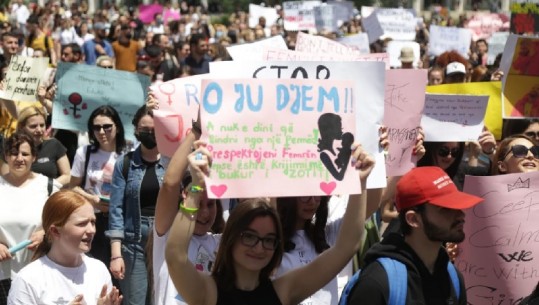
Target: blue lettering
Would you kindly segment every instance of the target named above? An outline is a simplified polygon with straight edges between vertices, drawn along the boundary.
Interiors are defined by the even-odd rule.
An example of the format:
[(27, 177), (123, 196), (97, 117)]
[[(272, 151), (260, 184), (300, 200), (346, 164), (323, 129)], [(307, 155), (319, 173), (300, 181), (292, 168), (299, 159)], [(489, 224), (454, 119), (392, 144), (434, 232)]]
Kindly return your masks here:
[(291, 108), (291, 112), (294, 114), (298, 114), (301, 106), (301, 89), (299, 85), (291, 85), (291, 90), (296, 91), (295, 98)]
[(313, 100), (313, 98), (310, 91), (312, 90), (312, 86), (305, 86), (305, 85), (301, 87), (302, 105), (302, 111), (313, 111), (314, 109), (313, 107), (308, 105), (308, 102)]
[(258, 85), (258, 100), (257, 104), (254, 104), (252, 100), (251, 90), (251, 86), (247, 84), (247, 100), (249, 109), (253, 112), (257, 112), (261, 110), (263, 101), (263, 87), (260, 85)]
[(198, 99), (198, 90), (196, 86), (192, 84), (185, 84), (184, 87), (186, 94), (186, 98), (187, 104), (189, 107), (191, 100), (192, 97), (196, 103), (199, 104), (200, 104), (199, 100)]
[(284, 109), (287, 105), (289, 101), (290, 97), (290, 95), (288, 89), (285, 85), (279, 84), (277, 86), (277, 95), (276, 93), (277, 101), (277, 110), (280, 111)]
[(236, 112), (240, 113), (243, 109), (244, 101), (245, 97), (243, 88), (243, 84), (234, 84), (234, 91), (237, 93), (239, 93), (239, 96), (237, 100), (236, 101), (235, 106), (234, 108)]
[[(212, 82), (207, 85), (203, 97), (203, 106), (205, 110), (206, 111), (211, 114), (214, 114), (219, 111), (222, 104), (223, 96), (222, 88), (216, 83)], [(210, 102), (209, 99), (209, 95), (214, 92), (215, 92), (216, 96), (216, 99), (214, 103)]]
[(330, 102), (333, 101), (334, 105), (334, 112), (337, 113), (339, 112), (339, 108), (340, 104), (338, 92), (336, 88), (332, 86), (328, 93), (323, 86), (319, 86), (319, 95), (318, 106), (317, 108), (318, 112), (322, 112), (324, 108), (324, 104), (326, 99), (330, 101)]

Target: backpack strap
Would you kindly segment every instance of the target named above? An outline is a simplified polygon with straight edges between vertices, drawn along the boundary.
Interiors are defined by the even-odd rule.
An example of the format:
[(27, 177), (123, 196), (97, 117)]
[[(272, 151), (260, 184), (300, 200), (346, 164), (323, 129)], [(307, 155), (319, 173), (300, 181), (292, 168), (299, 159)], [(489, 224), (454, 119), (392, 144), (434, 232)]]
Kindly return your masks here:
[(447, 269), (450, 276), (451, 282), (455, 292), (458, 301), (460, 298), (460, 281), (458, 276), (457, 271), (453, 263), (449, 262), (448, 261)]
[(90, 158), (91, 150), (91, 145), (87, 145), (86, 147), (85, 158), (84, 170), (82, 179), (80, 187), (83, 189), (84, 189), (87, 175), (87, 171)]
[(347, 305), (349, 296), (352, 290), (355, 286), (359, 279), (360, 274), (362, 270), (358, 270), (358, 271), (354, 273), (352, 277), (349, 279), (342, 292), (338, 305)]
[(384, 267), (388, 277), (389, 291), (389, 298), (388, 305), (404, 305), (406, 301), (407, 289), (407, 270), (405, 265), (401, 262), (390, 258), (385, 257), (381, 257), (376, 260)]
[(127, 181), (130, 166), (130, 162), (132, 158), (133, 152), (134, 151), (127, 152), (124, 156), (123, 160), (122, 175), (125, 181)]
[(47, 186), (48, 196), (50, 196), (53, 190), (53, 178), (49, 177), (48, 176), (48, 181)]

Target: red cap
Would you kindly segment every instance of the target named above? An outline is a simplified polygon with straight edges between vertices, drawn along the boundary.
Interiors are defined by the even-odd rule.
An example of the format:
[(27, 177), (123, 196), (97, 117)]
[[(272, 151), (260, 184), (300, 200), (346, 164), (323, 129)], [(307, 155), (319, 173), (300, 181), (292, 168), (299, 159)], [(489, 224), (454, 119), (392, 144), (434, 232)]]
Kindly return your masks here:
[(483, 201), (484, 199), (459, 191), (445, 171), (438, 167), (431, 166), (429, 167), (418, 167), (413, 169), (402, 177), (397, 185), (396, 205), (398, 211), (408, 208), (427, 203), (450, 209), (467, 209)]

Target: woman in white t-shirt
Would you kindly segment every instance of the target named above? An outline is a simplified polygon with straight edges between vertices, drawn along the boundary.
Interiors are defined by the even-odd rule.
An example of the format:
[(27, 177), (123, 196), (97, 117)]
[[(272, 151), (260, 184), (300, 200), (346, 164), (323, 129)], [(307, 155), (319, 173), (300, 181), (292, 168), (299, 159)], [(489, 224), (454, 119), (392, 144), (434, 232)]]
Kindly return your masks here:
[[(309, 196), (307, 197), (285, 197), (277, 199), (277, 208), (282, 223), (284, 244), (284, 254), (280, 265), (276, 271), (275, 276), (279, 277), (288, 271), (308, 264), (324, 251), (328, 249), (335, 244), (342, 221), (342, 217), (332, 222), (328, 223), (328, 205), (330, 197)], [(320, 290), (299, 304), (326, 305), (336, 305), (338, 302), (338, 286), (336, 277)]]
[[(200, 128), (196, 124), (175, 153), (170, 162), (166, 172), (164, 181), (158, 197), (155, 215), (152, 256), (154, 284), (154, 305), (172, 305), (187, 304), (178, 293), (170, 277), (168, 267), (165, 261), (165, 247), (169, 234), (169, 230), (178, 211), (178, 204), (181, 194), (182, 177), (184, 177), (187, 167), (187, 157), (196, 138), (200, 138)], [(209, 274), (213, 265), (220, 240), (221, 234), (214, 234), (221, 232), (224, 225), (221, 202), (202, 196), (199, 209), (197, 214), (193, 237), (190, 242), (188, 252), (188, 258), (196, 267), (198, 271)], [(189, 192), (190, 185), (183, 190)], [(188, 184), (184, 179), (184, 187)]]
[(112, 106), (100, 106), (92, 112), (88, 120), (88, 132), (90, 140), (90, 145), (77, 148), (71, 172), (70, 186), (92, 204), (96, 213), (96, 233), (90, 253), (93, 257), (99, 259), (108, 266), (110, 262), (110, 240), (103, 234), (108, 228), (108, 213), (110, 196), (112, 188), (112, 176), (116, 160), (121, 154), (126, 146), (124, 128), (118, 113)]
[(82, 195), (70, 190), (63, 190), (54, 194), (48, 199), (43, 208), (42, 221), (46, 233), (34, 256), (35, 260), (20, 271), (14, 280), (8, 298), (8, 304), (13, 305), (46, 304), (56, 304), (117, 305), (121, 304), (122, 299), (117, 288), (112, 286), (110, 275), (105, 265), (99, 261), (84, 255), (90, 250), (95, 232), (95, 217), (92, 205)]
[[(41, 227), (41, 211), (50, 193), (58, 190), (61, 185), (57, 182), (42, 175), (30, 171), (37, 154), (37, 150), (32, 137), (24, 132), (16, 132), (6, 140), (5, 145), (4, 157), (8, 165), (8, 172), (0, 177), (0, 234), (0, 304), (5, 304), (12, 278), (26, 265), (30, 262), (34, 250), (43, 238), (43, 231)], [(30, 243), (17, 252), (10, 248), (28, 240)]]

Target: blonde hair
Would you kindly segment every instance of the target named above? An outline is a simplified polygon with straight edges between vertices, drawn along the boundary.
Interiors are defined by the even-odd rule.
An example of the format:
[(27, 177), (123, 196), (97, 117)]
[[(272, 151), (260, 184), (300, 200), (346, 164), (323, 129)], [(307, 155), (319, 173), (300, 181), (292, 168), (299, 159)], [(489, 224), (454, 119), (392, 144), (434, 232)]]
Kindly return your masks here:
[(44, 120), (46, 121), (47, 116), (45, 111), (40, 107), (34, 106), (28, 106), (30, 107), (23, 108), (20, 112), (18, 118), (17, 127), (17, 131), (21, 131), (25, 127), (28, 120), (31, 117), (39, 115), (43, 117)]

